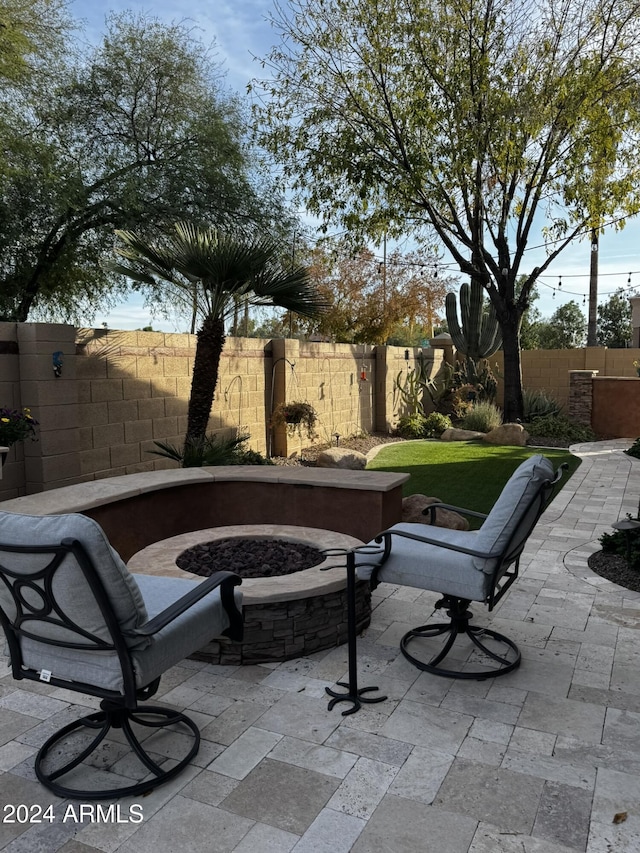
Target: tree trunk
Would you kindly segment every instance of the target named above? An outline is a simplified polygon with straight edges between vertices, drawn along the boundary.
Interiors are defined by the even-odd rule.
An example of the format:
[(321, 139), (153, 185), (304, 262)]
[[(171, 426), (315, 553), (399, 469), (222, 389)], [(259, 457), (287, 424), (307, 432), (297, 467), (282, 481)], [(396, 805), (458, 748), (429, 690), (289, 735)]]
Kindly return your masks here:
[(225, 341), (224, 324), (222, 319), (207, 316), (197, 334), (197, 340), (188, 410), (188, 420), (185, 444), (199, 444), (205, 435), (218, 378), (220, 359)]
[(522, 384), (521, 363), (519, 341), (519, 318), (515, 316), (509, 316), (506, 322), (501, 323), (503, 340), (504, 368), (504, 422), (513, 422), (523, 418), (523, 405)]

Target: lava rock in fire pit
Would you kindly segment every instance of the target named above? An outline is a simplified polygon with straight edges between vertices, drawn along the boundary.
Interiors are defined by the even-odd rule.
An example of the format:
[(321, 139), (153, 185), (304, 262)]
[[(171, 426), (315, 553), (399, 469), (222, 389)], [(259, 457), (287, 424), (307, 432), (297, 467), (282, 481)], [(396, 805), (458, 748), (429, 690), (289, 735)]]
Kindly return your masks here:
[(206, 578), (216, 571), (228, 571), (233, 572), (246, 579), (252, 578), (275, 577), (294, 573), (317, 565), (325, 560), (324, 554), (318, 549), (300, 542), (271, 538), (233, 537), (196, 545), (182, 552), (176, 560), (176, 565), (183, 570)]

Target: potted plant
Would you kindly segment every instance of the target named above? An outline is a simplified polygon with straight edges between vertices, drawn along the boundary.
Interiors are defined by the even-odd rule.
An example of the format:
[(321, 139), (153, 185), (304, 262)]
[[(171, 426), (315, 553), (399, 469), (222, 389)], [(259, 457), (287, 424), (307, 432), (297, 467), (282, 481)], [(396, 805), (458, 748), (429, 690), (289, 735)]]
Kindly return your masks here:
[[(10, 448), (14, 443), (29, 439), (36, 440), (36, 432), (35, 428), (38, 424), (38, 421), (34, 419), (29, 408), (25, 408), (21, 411), (7, 408), (0, 408), (0, 447)], [(6, 457), (7, 451), (1, 451), (2, 455), (2, 462)]]
[(293, 401), (278, 405), (273, 412), (271, 418), (271, 422), (272, 426), (276, 426), (285, 425), (290, 433), (296, 432), (301, 436), (303, 428), (310, 440), (315, 437), (315, 427), (317, 420), (317, 414), (312, 405), (306, 402), (298, 401)]

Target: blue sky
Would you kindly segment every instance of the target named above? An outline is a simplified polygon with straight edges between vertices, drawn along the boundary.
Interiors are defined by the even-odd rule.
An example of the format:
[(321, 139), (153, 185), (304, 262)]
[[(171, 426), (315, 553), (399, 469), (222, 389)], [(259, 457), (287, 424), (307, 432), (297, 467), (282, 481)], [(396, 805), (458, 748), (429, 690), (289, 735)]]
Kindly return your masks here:
[[(107, 13), (128, 10), (147, 12), (168, 23), (178, 21), (192, 22), (205, 45), (215, 40), (217, 56), (226, 71), (226, 84), (231, 89), (243, 93), (249, 80), (260, 75), (260, 65), (252, 58), (266, 56), (276, 36), (267, 19), (273, 5), (273, 0), (202, 0), (187, 5), (176, 0), (157, 0), (153, 4), (134, 0), (72, 0), (71, 8), (75, 18), (84, 20), (86, 38), (93, 42), (99, 41)], [(561, 305), (571, 299), (576, 300), (583, 308), (583, 296), (588, 296), (590, 251), (590, 243), (588, 239), (571, 244), (552, 265), (542, 278), (538, 287), (540, 298), (536, 304), (543, 315), (549, 316)], [(630, 272), (631, 284), (640, 287), (640, 218), (628, 221), (624, 230), (617, 234), (611, 226), (601, 238), (599, 256), (599, 301), (604, 301), (618, 288), (627, 288)], [(137, 300), (131, 300), (112, 311), (109, 315), (96, 317), (96, 326), (106, 320), (111, 328), (131, 329), (150, 324), (169, 331), (183, 330), (172, 323), (153, 319)], [(541, 264), (545, 256), (541, 238), (534, 233), (526, 256), (528, 269)], [(557, 289), (560, 278), (563, 286)]]

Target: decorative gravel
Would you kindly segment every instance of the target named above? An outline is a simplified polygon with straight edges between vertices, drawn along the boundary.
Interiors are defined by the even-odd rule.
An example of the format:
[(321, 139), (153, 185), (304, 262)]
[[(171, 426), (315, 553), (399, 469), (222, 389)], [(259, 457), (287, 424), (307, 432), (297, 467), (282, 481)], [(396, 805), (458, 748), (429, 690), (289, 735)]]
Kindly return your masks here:
[(629, 566), (625, 558), (621, 556), (604, 552), (599, 550), (588, 558), (588, 567), (597, 574), (621, 586), (634, 591), (640, 591), (640, 571)]
[(324, 561), (325, 557), (320, 550), (307, 544), (269, 538), (231, 537), (206, 543), (201, 543), (182, 552), (176, 560), (177, 567), (194, 574), (206, 577), (217, 571), (231, 571), (245, 578), (257, 578), (281, 576), (307, 569)]

